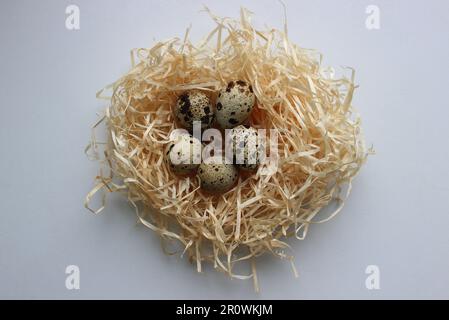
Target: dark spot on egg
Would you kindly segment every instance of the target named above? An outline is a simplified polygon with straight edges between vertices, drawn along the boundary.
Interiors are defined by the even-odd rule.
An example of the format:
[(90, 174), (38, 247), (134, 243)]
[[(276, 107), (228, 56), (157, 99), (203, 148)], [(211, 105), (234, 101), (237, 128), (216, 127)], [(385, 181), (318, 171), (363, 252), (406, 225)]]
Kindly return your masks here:
[(179, 98), (180, 103), (181, 107), (180, 109), (181, 113), (186, 114), (189, 110), (191, 105), (188, 93), (183, 93)]
[(209, 124), (209, 119), (210, 121), (209, 117), (210, 119), (209, 115), (204, 115), (206, 116), (201, 117), (201, 123), (204, 124)]
[(232, 118), (231, 117), (228, 121), (229, 123), (234, 124), (238, 124), (238, 121), (236, 119)]
[(235, 85), (234, 81), (232, 81), (228, 83), (227, 87), (226, 92), (230, 92), (230, 91)]
[(221, 102), (218, 102), (217, 105), (217, 110), (221, 110), (223, 106), (222, 106)]

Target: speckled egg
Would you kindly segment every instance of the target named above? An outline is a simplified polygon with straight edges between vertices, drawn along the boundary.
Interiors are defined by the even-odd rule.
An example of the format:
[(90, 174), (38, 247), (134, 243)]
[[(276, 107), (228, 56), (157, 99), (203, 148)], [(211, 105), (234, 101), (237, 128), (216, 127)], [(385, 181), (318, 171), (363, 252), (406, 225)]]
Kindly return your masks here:
[(198, 173), (201, 183), (201, 188), (210, 193), (222, 193), (227, 191), (231, 189), (235, 184), (238, 179), (238, 172), (236, 168), (233, 164), (226, 164), (224, 159), (220, 156), (214, 156), (209, 158), (199, 166)]
[(260, 138), (256, 129), (251, 127), (247, 128), (242, 125), (239, 126), (229, 131), (229, 141), (231, 145), (233, 153), (233, 161), (235, 165), (244, 170), (256, 170), (261, 161), (264, 150), (263, 145), (264, 141)]
[(175, 110), (175, 115), (180, 125), (184, 127), (189, 130), (192, 130), (194, 121), (201, 121), (201, 128), (203, 129), (210, 128), (215, 119), (214, 109), (213, 108), (209, 98), (202, 91), (194, 90), (183, 93), (178, 99)]
[(194, 137), (188, 134), (183, 134), (178, 136), (177, 136), (176, 140), (171, 142), (167, 145), (166, 152), (166, 160), (172, 172), (178, 175), (186, 175), (191, 174), (195, 172), (199, 166), (201, 162), (201, 157), (202, 145), (200, 141)]
[(253, 108), (255, 101), (255, 96), (251, 85), (243, 81), (238, 80), (229, 82), (226, 88), (222, 89), (219, 93), (217, 100), (216, 109), (217, 109), (216, 114), (217, 123), (223, 128), (233, 128), (243, 123), (249, 116)]

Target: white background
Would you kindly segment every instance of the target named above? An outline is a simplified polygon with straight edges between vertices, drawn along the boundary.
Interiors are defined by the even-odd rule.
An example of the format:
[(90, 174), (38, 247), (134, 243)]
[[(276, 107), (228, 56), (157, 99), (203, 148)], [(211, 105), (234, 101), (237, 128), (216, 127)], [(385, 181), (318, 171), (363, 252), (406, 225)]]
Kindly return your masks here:
[[(98, 166), (86, 159), (83, 150), (90, 137), (90, 125), (96, 121), (96, 114), (105, 104), (95, 99), (95, 92), (116, 79), (129, 68), (129, 49), (136, 47), (149, 47), (156, 41), (182, 35), (191, 22), (193, 39), (199, 39), (214, 26), (207, 15), (199, 12), (204, 2), (218, 15), (238, 17), (240, 4), (255, 12), (254, 22), (258, 26), (282, 27), (283, 11), (279, 1), (98, 1), (79, 1), (2, 1), (0, 12), (0, 135), (2, 176), (0, 186), (0, 298), (176, 298), (180, 299), (257, 298), (307, 299), (314, 298), (449, 298), (448, 121), (449, 113), (447, 81), (449, 49), (447, 38), (449, 1), (355, 1), (286, 1), (290, 38), (303, 47), (314, 48), (324, 53), (324, 65), (355, 67), (358, 85), (353, 103), (362, 115), (367, 142), (374, 145), (377, 155), (371, 157), (355, 181), (353, 191), (342, 213), (330, 222), (312, 227), (305, 241), (290, 240), (300, 276), (295, 280), (287, 262), (268, 257), (258, 261), (261, 294), (254, 293), (251, 281), (232, 280), (208, 267), (202, 275), (184, 258), (166, 256), (161, 250), (158, 237), (141, 225), (137, 225), (133, 211), (119, 195), (110, 197), (106, 211), (96, 217), (83, 208), (84, 195), (91, 189)], [(65, 28), (65, 8), (72, 3), (81, 9), (81, 30), (71, 32)], [(67, 290), (65, 286), (65, 267), (72, 264), (79, 265), (81, 273), (80, 290)], [(380, 7), (381, 29), (369, 31), (365, 28), (366, 8), (371, 3)], [(380, 290), (366, 290), (366, 265), (377, 265), (380, 269)]]

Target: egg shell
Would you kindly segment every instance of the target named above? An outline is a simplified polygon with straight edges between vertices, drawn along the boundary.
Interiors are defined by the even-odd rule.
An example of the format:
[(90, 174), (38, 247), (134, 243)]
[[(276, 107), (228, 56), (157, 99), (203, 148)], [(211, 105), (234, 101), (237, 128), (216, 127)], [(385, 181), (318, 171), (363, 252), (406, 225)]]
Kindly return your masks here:
[(264, 150), (263, 146), (264, 142), (259, 137), (257, 129), (251, 127), (247, 128), (243, 124), (229, 131), (229, 143), (231, 143), (233, 154), (233, 163), (239, 168), (245, 170), (255, 170), (259, 165), (261, 161)]
[(233, 128), (243, 123), (249, 116), (254, 106), (255, 100), (255, 96), (253, 92), (252, 86), (244, 81), (238, 80), (229, 82), (226, 88), (223, 88), (219, 93), (216, 106), (216, 116), (217, 122), (221, 128), (225, 129), (228, 128)]
[(188, 91), (179, 96), (176, 106), (175, 111), (175, 115), (180, 125), (189, 130), (192, 130), (194, 121), (201, 121), (201, 128), (204, 129), (211, 127), (215, 119), (215, 110), (212, 105), (208, 96), (202, 92), (197, 90), (191, 90), (193, 91)]
[(167, 145), (166, 152), (166, 160), (172, 172), (178, 175), (186, 175), (191, 174), (195, 172), (199, 166), (201, 161), (201, 157), (202, 145), (200, 141), (194, 137), (188, 134), (183, 134), (178, 136), (177, 136), (176, 140), (171, 142)]
[(221, 193), (225, 192), (229, 190), (234, 186), (238, 179), (238, 171), (233, 164), (226, 164), (224, 158), (220, 156), (214, 156), (205, 160), (199, 167), (198, 172), (198, 176), (201, 182), (201, 188), (210, 193)]

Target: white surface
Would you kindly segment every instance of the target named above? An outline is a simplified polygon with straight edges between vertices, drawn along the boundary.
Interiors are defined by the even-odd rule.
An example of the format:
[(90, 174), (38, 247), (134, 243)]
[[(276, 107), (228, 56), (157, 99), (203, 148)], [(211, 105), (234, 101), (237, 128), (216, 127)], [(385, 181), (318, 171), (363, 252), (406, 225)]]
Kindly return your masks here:
[[(89, 129), (104, 104), (94, 98), (96, 91), (117, 78), (129, 68), (129, 49), (150, 46), (157, 40), (182, 35), (191, 22), (193, 38), (198, 39), (213, 26), (211, 20), (200, 11), (204, 2), (217, 14), (238, 17), (240, 4), (254, 11), (256, 25), (282, 27), (282, 8), (278, 1), (142, 1), (7, 1), (0, 5), (0, 83), (1, 101), (0, 132), (2, 177), (0, 187), (0, 298), (236, 298), (281, 298), (288, 299), (321, 298), (449, 298), (448, 167), (449, 108), (447, 94), (449, 43), (447, 39), (449, 2), (445, 1), (286, 1), (290, 36), (300, 46), (314, 48), (324, 53), (325, 65), (350, 65), (357, 70), (356, 79), (360, 87), (356, 92), (354, 102), (362, 116), (367, 141), (374, 144), (378, 155), (370, 158), (355, 182), (353, 192), (342, 213), (329, 223), (312, 227), (305, 241), (290, 241), (300, 275), (299, 279), (294, 279), (288, 263), (269, 258), (258, 263), (261, 294), (254, 293), (251, 281), (230, 280), (208, 268), (204, 274), (197, 274), (193, 265), (184, 259), (164, 255), (157, 237), (143, 226), (136, 226), (134, 213), (120, 196), (112, 196), (103, 215), (95, 216), (83, 209), (83, 198), (92, 185), (98, 165), (87, 160), (82, 151), (89, 139)], [(81, 30), (69, 32), (65, 27), (65, 7), (72, 3), (78, 4), (81, 11)], [(381, 11), (381, 30), (368, 31), (365, 27), (365, 7), (370, 4), (378, 5)], [(81, 272), (81, 289), (69, 291), (65, 287), (65, 267), (71, 264), (79, 265)], [(366, 290), (365, 285), (365, 267), (372, 264), (379, 265), (381, 290)]]

